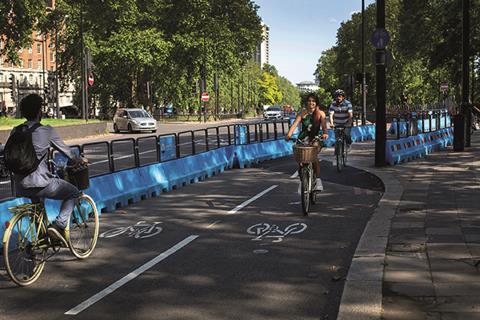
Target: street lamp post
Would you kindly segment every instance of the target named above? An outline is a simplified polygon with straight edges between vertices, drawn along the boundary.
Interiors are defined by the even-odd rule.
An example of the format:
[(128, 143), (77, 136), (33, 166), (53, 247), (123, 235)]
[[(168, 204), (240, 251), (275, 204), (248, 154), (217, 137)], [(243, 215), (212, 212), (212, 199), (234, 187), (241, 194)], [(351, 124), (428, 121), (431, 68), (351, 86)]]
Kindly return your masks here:
[(366, 106), (366, 83), (365, 62), (365, 0), (362, 0), (362, 11), (361, 16), (362, 18), (362, 22), (361, 26), (362, 30), (361, 35), (362, 33), (361, 39), (362, 43), (361, 48), (362, 80), (362, 90), (361, 88), (362, 94), (362, 125), (366, 125), (366, 111), (367, 113)]
[(463, 0), (462, 5), (463, 17), (462, 40), (462, 61), (463, 59), (462, 68), (462, 106), (466, 121), (464, 133), (465, 133), (465, 147), (471, 147), (471, 108), (469, 98), (469, 80), (470, 40), (470, 0)]
[[(375, 145), (375, 166), (379, 167), (386, 165), (386, 84), (385, 49), (376, 49), (376, 97), (377, 101), (376, 112), (376, 122)], [(377, 20), (377, 29), (385, 29), (385, 0), (376, 0)]]

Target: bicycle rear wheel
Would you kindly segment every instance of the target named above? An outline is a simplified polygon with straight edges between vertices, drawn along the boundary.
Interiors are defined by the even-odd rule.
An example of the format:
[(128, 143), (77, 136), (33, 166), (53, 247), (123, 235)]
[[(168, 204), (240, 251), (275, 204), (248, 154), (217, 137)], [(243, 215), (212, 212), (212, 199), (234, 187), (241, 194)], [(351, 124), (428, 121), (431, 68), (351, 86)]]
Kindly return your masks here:
[[(301, 198), (302, 210), (304, 215), (308, 215), (308, 214), (310, 207), (310, 194), (311, 186), (310, 188), (311, 179), (310, 174), (311, 176), (311, 170), (308, 169), (307, 166), (303, 166), (300, 170), (301, 188)], [(309, 167), (312, 164), (308, 164)]]
[(79, 198), (75, 206), (69, 221), (69, 246), (70, 250), (74, 256), (80, 259), (86, 259), (93, 251), (97, 242), (99, 230), (99, 219), (96, 206), (92, 198), (87, 195), (83, 194)]
[(11, 219), (3, 237), (3, 255), (6, 271), (13, 282), (20, 286), (28, 286), (37, 280), (42, 272), (44, 267), (48, 248), (48, 243), (47, 230), (45, 224), (39, 222), (31, 212), (25, 212), (16, 215)]
[(343, 144), (342, 150), (343, 149), (342, 155), (342, 159), (343, 167), (344, 169), (347, 165), (347, 155), (348, 155), (347, 151), (345, 147), (345, 141)]

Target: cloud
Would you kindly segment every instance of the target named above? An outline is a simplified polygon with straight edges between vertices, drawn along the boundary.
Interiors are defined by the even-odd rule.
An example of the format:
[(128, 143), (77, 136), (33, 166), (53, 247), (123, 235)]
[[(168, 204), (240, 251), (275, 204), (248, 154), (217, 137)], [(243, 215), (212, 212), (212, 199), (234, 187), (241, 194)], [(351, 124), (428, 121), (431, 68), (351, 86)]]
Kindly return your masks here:
[(338, 20), (332, 17), (332, 18), (329, 19), (329, 22), (333, 23), (337, 23), (338, 21)]

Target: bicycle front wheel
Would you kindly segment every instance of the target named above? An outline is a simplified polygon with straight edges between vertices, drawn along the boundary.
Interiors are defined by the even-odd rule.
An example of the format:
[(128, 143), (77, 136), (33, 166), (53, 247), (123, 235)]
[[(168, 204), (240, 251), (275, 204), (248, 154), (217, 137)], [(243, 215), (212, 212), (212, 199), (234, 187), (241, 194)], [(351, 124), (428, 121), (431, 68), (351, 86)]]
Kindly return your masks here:
[(99, 230), (99, 219), (96, 206), (92, 198), (87, 195), (83, 194), (79, 198), (75, 206), (69, 221), (69, 246), (70, 250), (74, 256), (80, 259), (86, 259), (93, 251), (97, 242)]
[(42, 272), (44, 267), (48, 248), (48, 240), (46, 226), (35, 218), (35, 216), (28, 212), (24, 212), (16, 215), (11, 219), (4, 235), (3, 242), (3, 254), (4, 262), (7, 273), (14, 283), (20, 286), (28, 286), (37, 280)]
[[(301, 198), (302, 210), (304, 215), (308, 215), (308, 214), (310, 207), (310, 201), (311, 179), (310, 174), (311, 176), (311, 170), (309, 170), (307, 166), (303, 166), (300, 171), (301, 187)], [(311, 167), (311, 164), (307, 165)]]
[(343, 143), (342, 143), (338, 141), (335, 146), (336, 161), (337, 171), (340, 172), (342, 171), (343, 167), (343, 156), (344, 152)]

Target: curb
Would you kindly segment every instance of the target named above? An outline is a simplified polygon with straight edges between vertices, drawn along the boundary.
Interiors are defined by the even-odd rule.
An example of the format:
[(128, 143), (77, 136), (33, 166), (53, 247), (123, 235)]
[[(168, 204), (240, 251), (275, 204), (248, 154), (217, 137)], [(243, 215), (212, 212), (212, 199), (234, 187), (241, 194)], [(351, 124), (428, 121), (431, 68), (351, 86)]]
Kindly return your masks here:
[(382, 316), (382, 289), (385, 259), (385, 255), (390, 231), (391, 221), (395, 214), (396, 210), (399, 205), (403, 191), (403, 187), (397, 179), (389, 173), (365, 166), (359, 162), (352, 161), (351, 166), (370, 173), (378, 177), (383, 183), (385, 188), (385, 192), (362, 234), (353, 257), (346, 279), (338, 313), (337, 320), (380, 320)]

